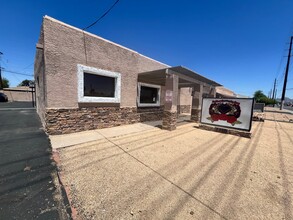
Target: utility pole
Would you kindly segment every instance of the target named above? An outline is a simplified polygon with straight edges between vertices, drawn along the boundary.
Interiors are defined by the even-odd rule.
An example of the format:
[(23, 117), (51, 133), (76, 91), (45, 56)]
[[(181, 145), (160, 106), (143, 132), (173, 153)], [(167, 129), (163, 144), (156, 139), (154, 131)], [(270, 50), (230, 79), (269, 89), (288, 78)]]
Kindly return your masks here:
[[(272, 98), (274, 101), (275, 102), (275, 96), (276, 84), (276, 77), (274, 81), (273, 93)], [(273, 107), (275, 107), (275, 104), (274, 102)]]
[(0, 52), (0, 89), (3, 89), (3, 84), (1, 72), (2, 71), (1, 62), (1, 57), (3, 54), (4, 53)]
[(280, 110), (282, 110), (284, 106), (285, 99), (285, 95), (286, 91), (287, 81), (289, 69), (290, 64), (291, 52), (292, 44), (293, 36), (291, 36), (289, 51), (288, 58), (287, 62), (285, 75), (284, 80), (283, 90), (281, 99), (281, 103)]

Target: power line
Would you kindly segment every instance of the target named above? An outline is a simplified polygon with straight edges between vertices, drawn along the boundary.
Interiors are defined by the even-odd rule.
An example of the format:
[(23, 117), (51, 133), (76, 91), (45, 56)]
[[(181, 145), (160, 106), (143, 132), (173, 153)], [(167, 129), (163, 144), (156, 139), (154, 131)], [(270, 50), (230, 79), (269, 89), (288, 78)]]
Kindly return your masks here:
[[(286, 56), (283, 55), (281, 58), (280, 62), (277, 69), (276, 75), (275, 79), (276, 77), (277, 81), (276, 88), (278, 88), (282, 86), (280, 82), (280, 85), (278, 82), (284, 81), (283, 80), (285, 76), (286, 68), (287, 67), (284, 67), (283, 74), (280, 73), (282, 73), (281, 71), (281, 67), (283, 63), (284, 59)], [(286, 44), (283, 49), (284, 52), (286, 48)], [(292, 33), (293, 31), (293, 21), (292, 23)]]
[(283, 81), (284, 77), (285, 77), (286, 67), (284, 67), (283, 74), (278, 76), (280, 77), (276, 80), (279, 81)]
[(90, 25), (83, 29), (83, 30), (87, 30), (89, 28), (93, 26), (98, 22), (109, 13), (120, 0), (116, 0), (116, 1), (107, 11), (94, 22)]
[(284, 105), (285, 100), (285, 96), (287, 83), (289, 68), (290, 64), (291, 53), (292, 45), (293, 37), (292, 35), (290, 39), (290, 43), (288, 57), (286, 68), (286, 71), (284, 81), (282, 94), (281, 101), (280, 110), (282, 110)]
[(278, 78), (280, 74), (281, 67), (284, 60), (284, 56), (282, 56), (279, 64), (277, 70), (276, 77), (274, 78)]
[(23, 70), (27, 69), (33, 65), (34, 63), (34, 62), (30, 64), (24, 68), (23, 69)]
[(15, 74), (28, 76), (33, 77), (33, 75), (31, 74), (17, 72), (9, 70), (7, 70), (3, 68), (2, 67), (2, 71), (11, 73)]
[[(278, 80), (280, 73), (281, 67), (283, 63), (285, 60), (284, 58), (288, 56), (284, 55), (284, 52), (287, 51), (287, 44), (285, 44), (283, 50), (283, 56), (282, 54), (281, 59), (277, 69), (276, 75), (275, 79), (276, 77)], [(292, 24), (292, 33), (293, 31), (293, 22)], [(290, 35), (291, 37), (291, 34)]]
[(19, 79), (16, 74), (12, 74), (12, 75), (17, 81), (21, 82), (22, 80)]
[(2, 60), (0, 58), (0, 63), (7, 68), (8, 67), (6, 63)]

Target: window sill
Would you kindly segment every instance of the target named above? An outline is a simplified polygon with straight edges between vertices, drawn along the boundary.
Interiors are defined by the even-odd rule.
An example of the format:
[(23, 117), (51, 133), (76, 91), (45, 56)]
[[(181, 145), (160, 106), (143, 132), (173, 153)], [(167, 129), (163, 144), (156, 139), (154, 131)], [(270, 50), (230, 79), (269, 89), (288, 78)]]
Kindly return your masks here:
[(137, 106), (140, 107), (160, 107), (160, 103), (138, 103)]
[(99, 97), (93, 97), (85, 96), (83, 97), (79, 97), (78, 102), (81, 103), (120, 103), (120, 98), (115, 98)]

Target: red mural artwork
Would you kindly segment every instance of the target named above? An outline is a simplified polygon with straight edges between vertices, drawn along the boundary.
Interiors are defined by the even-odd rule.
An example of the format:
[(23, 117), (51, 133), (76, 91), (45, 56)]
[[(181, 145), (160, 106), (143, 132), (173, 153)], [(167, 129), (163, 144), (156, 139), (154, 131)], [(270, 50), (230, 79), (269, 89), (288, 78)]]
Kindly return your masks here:
[(240, 124), (243, 122), (238, 121), (239, 116), (240, 118), (241, 112), (240, 103), (235, 101), (227, 100), (213, 100), (209, 108), (209, 111), (210, 117), (206, 118), (212, 122), (221, 120), (231, 124), (233, 126), (236, 124)]

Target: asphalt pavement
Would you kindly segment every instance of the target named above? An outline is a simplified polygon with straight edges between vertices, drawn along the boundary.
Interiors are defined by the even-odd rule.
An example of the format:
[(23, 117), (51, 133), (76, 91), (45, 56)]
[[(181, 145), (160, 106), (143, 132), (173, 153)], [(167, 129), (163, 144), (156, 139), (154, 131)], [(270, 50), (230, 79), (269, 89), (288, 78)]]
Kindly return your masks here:
[(43, 131), (41, 123), (35, 109), (31, 107), (31, 103), (0, 103), (0, 197), (0, 219), (31, 219), (70, 219), (69, 215), (70, 211), (66, 197), (58, 182), (56, 165), (51, 158), (52, 154), (50, 142), (45, 132)]

